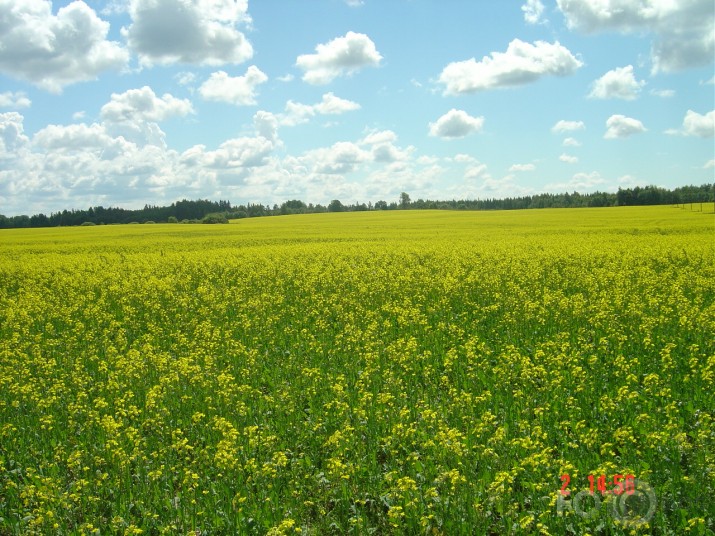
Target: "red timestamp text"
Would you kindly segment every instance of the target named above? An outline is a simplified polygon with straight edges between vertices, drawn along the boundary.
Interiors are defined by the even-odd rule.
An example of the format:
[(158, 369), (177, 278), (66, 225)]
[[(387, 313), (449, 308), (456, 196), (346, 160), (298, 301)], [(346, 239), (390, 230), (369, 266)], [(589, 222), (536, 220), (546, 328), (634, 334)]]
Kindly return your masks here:
[[(631, 495), (635, 493), (635, 476), (631, 474), (625, 475), (617, 474), (612, 477), (612, 484), (607, 479), (605, 475), (601, 475), (597, 477), (588, 474), (589, 488), (590, 493), (593, 494), (597, 491), (604, 495), (609, 494), (620, 495), (624, 493)], [(562, 481), (561, 496), (567, 496), (571, 493), (568, 487), (571, 482), (570, 474), (564, 474), (560, 477)]]

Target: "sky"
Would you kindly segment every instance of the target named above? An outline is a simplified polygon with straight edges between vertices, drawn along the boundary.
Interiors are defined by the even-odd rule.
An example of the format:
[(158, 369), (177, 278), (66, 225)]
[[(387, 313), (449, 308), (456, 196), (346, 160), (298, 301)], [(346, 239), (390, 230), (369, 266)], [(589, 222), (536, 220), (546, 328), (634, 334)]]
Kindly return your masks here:
[(0, 215), (35, 214), (96, 206), (134, 208), (202, 198), (274, 205), (296, 198), (309, 203), (398, 201), (401, 191), (416, 199), (486, 199), (542, 193), (609, 191), (652, 184), (668, 188), (712, 182), (715, 171), (715, 3), (711, 0), (249, 0), (0, 0)]

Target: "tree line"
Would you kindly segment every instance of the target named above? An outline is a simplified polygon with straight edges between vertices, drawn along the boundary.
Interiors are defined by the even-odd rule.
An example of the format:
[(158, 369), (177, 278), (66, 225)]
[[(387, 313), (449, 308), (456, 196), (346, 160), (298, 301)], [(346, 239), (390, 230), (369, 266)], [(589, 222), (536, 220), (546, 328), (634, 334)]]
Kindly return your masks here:
[(86, 210), (65, 210), (47, 215), (41, 214), (6, 217), (0, 214), (0, 228), (20, 228), (165, 222), (172, 223), (224, 223), (231, 219), (267, 216), (329, 212), (420, 209), (443, 210), (504, 210), (546, 208), (604, 207), (615, 206), (666, 205), (711, 202), (715, 201), (715, 184), (704, 184), (700, 186), (683, 186), (670, 190), (654, 186), (619, 188), (617, 193), (599, 192), (581, 194), (577, 192), (554, 194), (546, 193), (524, 196), (488, 199), (440, 201), (419, 199), (414, 202), (406, 192), (402, 192), (398, 201), (386, 202), (345, 204), (336, 199), (326, 205), (307, 203), (300, 200), (290, 200), (278, 205), (249, 204), (234, 206), (228, 201), (186, 200), (177, 201), (168, 206), (156, 206), (146, 205), (141, 209), (126, 209), (115, 207), (92, 207)]

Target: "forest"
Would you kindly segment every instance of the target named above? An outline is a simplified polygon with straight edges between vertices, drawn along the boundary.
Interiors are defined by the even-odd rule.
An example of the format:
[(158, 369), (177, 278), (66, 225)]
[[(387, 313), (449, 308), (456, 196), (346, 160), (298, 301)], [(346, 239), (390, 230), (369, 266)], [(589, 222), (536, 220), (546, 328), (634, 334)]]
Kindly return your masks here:
[(620, 188), (616, 193), (598, 192), (582, 194), (577, 192), (554, 194), (550, 193), (495, 199), (460, 200), (442, 201), (418, 199), (413, 201), (407, 192), (402, 192), (398, 201), (388, 202), (383, 200), (366, 203), (344, 204), (339, 200), (333, 200), (327, 205), (307, 203), (300, 200), (290, 200), (278, 205), (247, 204), (234, 206), (227, 200), (214, 201), (206, 200), (181, 200), (166, 206), (145, 205), (142, 209), (129, 209), (98, 206), (87, 209), (68, 209), (49, 214), (21, 215), (8, 217), (0, 214), (0, 228), (21, 228), (144, 223), (225, 223), (231, 219), (307, 213), (418, 209), (427, 210), (506, 210), (529, 209), (691, 204), (715, 201), (715, 183), (677, 187), (671, 190), (655, 186)]

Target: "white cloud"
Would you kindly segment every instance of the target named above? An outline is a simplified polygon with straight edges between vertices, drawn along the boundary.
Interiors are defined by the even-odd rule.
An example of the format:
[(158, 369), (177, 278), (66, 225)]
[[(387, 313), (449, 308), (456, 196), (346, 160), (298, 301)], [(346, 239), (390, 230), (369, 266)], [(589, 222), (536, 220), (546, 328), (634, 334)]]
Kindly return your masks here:
[(244, 35), (235, 27), (239, 24), (251, 22), (247, 12), (248, 0), (131, 0), (129, 10), (132, 21), (129, 27), (121, 29), (130, 48), (139, 55), (140, 62), (144, 65), (179, 63), (214, 66), (241, 63), (251, 58), (253, 54), (253, 48)]
[(454, 160), (455, 162), (464, 163), (472, 163), (477, 162), (476, 158), (470, 155), (462, 153), (458, 153), (460, 154), (455, 155)]
[(661, 98), (670, 98), (674, 97), (676, 93), (675, 90), (670, 89), (666, 89), (660, 90), (654, 89), (650, 91), (650, 94)]
[(286, 104), (284, 113), (280, 117), (280, 124), (286, 126), (294, 126), (308, 122), (315, 114), (316, 112), (313, 106), (295, 102), (290, 99)]
[(224, 102), (240, 106), (256, 105), (256, 101), (257, 87), (268, 80), (268, 76), (255, 66), (249, 66), (244, 76), (232, 77), (223, 71), (218, 71), (211, 74), (209, 79), (202, 84), (199, 88), (199, 92), (202, 97), (207, 100)]
[(501, 198), (530, 195), (534, 193), (532, 189), (527, 187), (522, 186), (516, 183), (514, 175), (507, 175), (498, 179), (493, 178), (488, 173), (483, 176), (484, 180), (478, 188), (466, 197), (485, 198)]
[(355, 102), (337, 97), (331, 92), (323, 95), (321, 102), (313, 105), (308, 105), (294, 102), (290, 100), (286, 103), (285, 113), (280, 116), (279, 120), (282, 125), (289, 126), (293, 126), (307, 122), (313, 117), (318, 114), (323, 115), (339, 115), (350, 111), (354, 111), (360, 109), (360, 105)]
[(44, 0), (0, 0), (0, 73), (26, 81), (51, 92), (58, 93), (67, 85), (94, 79), (103, 71), (122, 69), (127, 63), (129, 55), (117, 42), (107, 40), (110, 25), (99, 18), (95, 12), (82, 1), (76, 1), (59, 9), (56, 15), (52, 15), (52, 3)]
[(559, 160), (566, 163), (573, 164), (578, 162), (578, 157), (570, 155), (565, 154), (561, 154), (563, 155), (560, 155)]
[(132, 89), (120, 94), (112, 94), (110, 102), (104, 105), (101, 110), (101, 116), (103, 120), (111, 122), (140, 121), (160, 122), (174, 116), (185, 116), (194, 112), (191, 102), (187, 99), (179, 99), (168, 93), (159, 98), (150, 87), (145, 86), (140, 89)]
[(431, 136), (446, 138), (460, 138), (481, 130), (484, 123), (484, 117), (473, 117), (462, 110), (452, 109), (442, 116), (434, 123), (430, 123), (429, 127), (429, 132)]
[(545, 8), (541, 0), (527, 0), (525, 4), (521, 8), (524, 13), (524, 18), (527, 23), (532, 24), (537, 24), (541, 22), (543, 13)]
[(359, 7), (363, 5), (364, 5), (364, 0), (345, 0), (345, 2), (348, 6), (353, 7)]
[(572, 137), (568, 137), (563, 140), (563, 146), (578, 147), (582, 145), (579, 141)]
[(374, 131), (370, 133), (362, 139), (359, 143), (361, 144), (376, 145), (390, 143), (394, 143), (397, 139), (396, 133), (390, 130), (385, 130), (381, 131)]
[(647, 131), (642, 122), (636, 119), (616, 114), (618, 115), (612, 115), (606, 122), (607, 130), (603, 137), (606, 139), (611, 139), (624, 138), (639, 133)]
[(431, 166), (435, 165), (439, 162), (439, 158), (432, 156), (425, 155), (418, 157), (416, 161), (419, 165), (427, 166)]
[(309, 84), (323, 85), (342, 75), (350, 75), (364, 67), (379, 65), (382, 59), (373, 42), (367, 35), (350, 31), (343, 37), (339, 37), (327, 43), (316, 45), (316, 54), (306, 54), (298, 56), (295, 65), (304, 71), (303, 80)]
[(708, 169), (715, 168), (715, 159), (710, 159), (712, 160), (707, 161), (703, 167), (703, 169)]
[(644, 187), (648, 184), (646, 182), (631, 175), (627, 174), (619, 177), (618, 182), (619, 185), (624, 187), (631, 188), (638, 186)]
[(411, 146), (404, 149), (400, 149), (394, 144), (397, 140), (397, 136), (392, 130), (384, 130), (382, 131), (373, 131), (357, 143), (360, 145), (371, 145), (371, 154), (373, 162), (386, 163), (406, 162), (415, 148)]
[(521, 172), (532, 171), (536, 169), (535, 165), (530, 163), (528, 164), (516, 164), (512, 165), (509, 169), (510, 172)]
[(475, 58), (465, 61), (449, 63), (440, 74), (439, 82), (445, 85), (445, 94), (462, 94), (495, 88), (517, 86), (532, 82), (546, 75), (563, 76), (570, 75), (583, 65), (568, 49), (557, 42), (553, 43), (538, 41), (532, 44), (515, 39), (509, 44), (506, 52), (494, 52), (477, 63)]
[(655, 35), (651, 53), (654, 73), (661, 72), (669, 72), (712, 63), (712, 59), (715, 54), (715, 35), (712, 22), (715, 15), (715, 4), (710, 0), (654, 0), (646, 2), (638, 0), (557, 0), (557, 5), (565, 16), (569, 27), (588, 33), (615, 31), (623, 33), (636, 33), (649, 32)]
[(24, 92), (10, 92), (6, 92), (0, 93), (0, 108), (12, 108), (16, 109), (30, 107), (31, 105), (31, 101)]
[[(0, 161), (7, 166), (0, 165), (0, 198), (12, 200), (2, 205), (4, 214), (42, 212), (107, 203), (122, 206), (141, 206), (149, 200), (167, 204), (180, 197), (216, 197), (232, 194), (244, 196), (259, 191), (258, 202), (275, 193), (275, 189), (259, 190), (261, 185), (285, 176), (286, 172), (272, 153), (280, 143), (276, 136), (277, 122), (269, 112), (259, 112), (253, 117), (257, 135), (227, 140), (214, 150), (208, 150), (201, 144), (179, 153), (160, 143), (152, 143), (151, 135), (160, 139), (163, 135), (155, 123), (143, 121), (108, 122), (91, 124), (49, 125), (36, 133), (30, 142), (23, 132), (23, 117), (15, 112), (0, 115)], [(132, 134), (131, 128), (142, 130), (134, 131), (136, 142), (125, 134)]]
[(28, 144), (29, 140), (24, 133), (24, 117), (20, 114), (16, 112), (9, 112), (5, 113), (0, 113), (0, 160), (5, 153), (11, 153)]
[(551, 129), (553, 133), (562, 133), (585, 129), (585, 125), (583, 121), (575, 121), (559, 120)]
[(490, 180), (491, 176), (488, 172), (487, 165), (479, 162), (475, 162), (474, 164), (467, 167), (464, 174), (464, 180), (472, 180), (481, 179)]
[(314, 173), (332, 175), (352, 173), (360, 164), (371, 160), (371, 155), (356, 144), (351, 142), (338, 142), (328, 148), (321, 148), (309, 151), (302, 157), (299, 160), (311, 168)]
[(191, 86), (196, 80), (196, 74), (192, 72), (182, 71), (173, 76), (179, 85), (184, 86)]
[(278, 137), (278, 128), (279, 122), (277, 117), (272, 113), (264, 111), (258, 111), (254, 116), (254, 126), (258, 135), (275, 142)]
[(592, 90), (589, 96), (590, 98), (605, 99), (610, 99), (615, 98), (627, 100), (634, 100), (638, 95), (646, 81), (636, 81), (633, 71), (633, 65), (628, 66), (617, 68), (608, 72), (594, 82), (592, 86)]
[[(139, 146), (123, 137), (111, 135), (105, 124), (74, 124), (65, 126), (49, 125), (36, 133), (33, 137), (31, 147), (37, 151), (23, 151), (23, 147), (15, 147), (15, 162), (11, 170), (0, 182), (0, 196), (3, 190), (12, 192), (16, 210), (25, 211), (35, 203), (40, 201), (43, 210), (102, 203), (110, 194), (112, 204), (130, 198), (138, 203), (150, 193), (147, 189), (152, 182), (170, 179), (174, 174), (170, 164), (176, 153), (155, 145)], [(138, 193), (137, 185), (144, 185), (145, 189)]]
[(273, 141), (262, 137), (245, 137), (230, 139), (221, 144), (217, 150), (206, 152), (204, 156), (204, 165), (210, 168), (214, 168), (224, 170), (228, 170), (238, 168), (252, 168), (262, 166), (267, 163), (267, 159), (274, 147)]
[(682, 133), (687, 136), (694, 136), (706, 138), (713, 137), (715, 134), (715, 110), (709, 112), (703, 115), (700, 114), (691, 110), (688, 110), (683, 121)]
[(388, 143), (378, 144), (373, 146), (371, 152), (373, 162), (384, 163), (389, 163), (402, 162), (407, 161), (414, 148), (410, 146), (405, 150), (398, 149), (394, 144)]
[(104, 126), (96, 123), (91, 125), (81, 123), (63, 126), (59, 125), (48, 125), (36, 133), (33, 137), (33, 144), (38, 147), (50, 152), (59, 150), (80, 151), (86, 152), (90, 150), (105, 148), (109, 146), (112, 140), (106, 131)]
[(316, 111), (321, 114), (326, 114), (335, 115), (344, 113), (348, 111), (352, 111), (360, 109), (360, 105), (355, 102), (337, 97), (331, 92), (323, 95), (322, 102), (314, 106)]
[(573, 175), (572, 179), (567, 182), (555, 183), (550, 183), (545, 186), (545, 191), (558, 192), (568, 192), (573, 191), (584, 192), (593, 191), (599, 189), (601, 190), (608, 189), (603, 187), (606, 183), (605, 179), (597, 172), (595, 171), (590, 173), (580, 172)]

